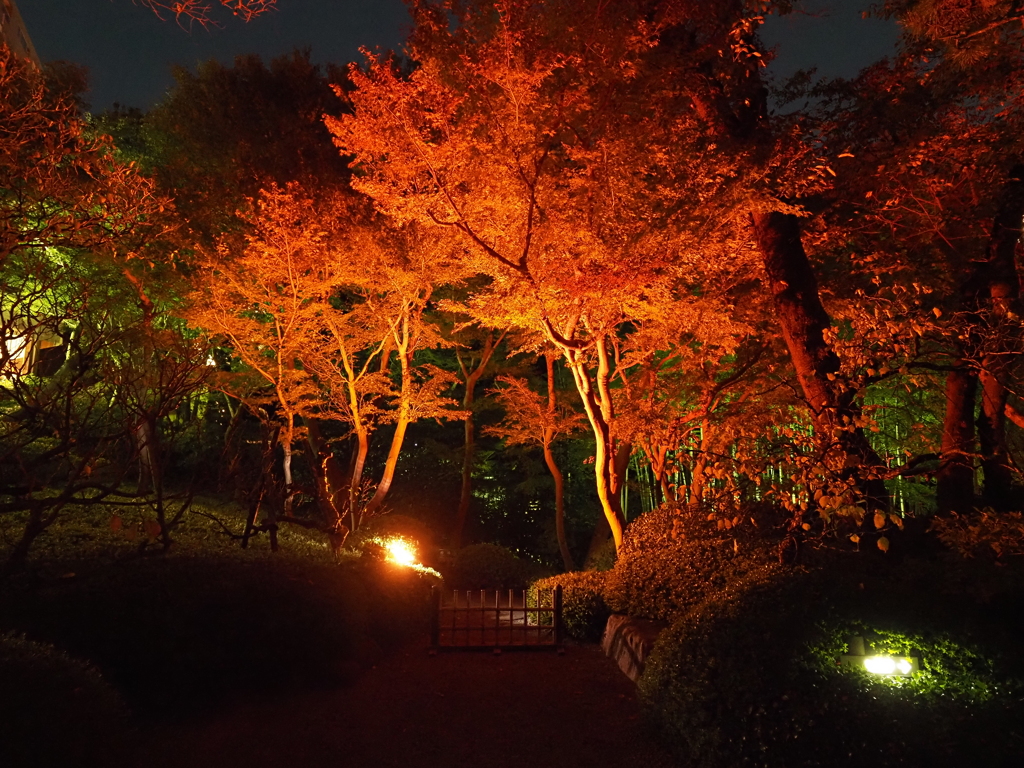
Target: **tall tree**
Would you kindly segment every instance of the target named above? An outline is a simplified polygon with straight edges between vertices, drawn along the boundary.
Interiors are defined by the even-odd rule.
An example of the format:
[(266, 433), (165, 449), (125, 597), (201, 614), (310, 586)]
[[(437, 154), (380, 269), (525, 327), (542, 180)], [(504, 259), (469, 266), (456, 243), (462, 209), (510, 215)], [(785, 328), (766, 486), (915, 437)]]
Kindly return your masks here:
[(553, 349), (544, 354), (546, 377), (546, 396), (534, 392), (525, 379), (501, 375), (497, 380), (504, 386), (494, 391), (507, 414), (501, 425), (487, 428), (487, 433), (503, 438), (508, 445), (537, 444), (542, 448), (546, 465), (554, 483), (555, 501), (555, 531), (564, 568), (567, 572), (575, 570), (565, 530), (564, 492), (564, 479), (552, 449), (554, 441), (579, 429), (582, 415), (558, 402), (554, 366), (559, 353)]
[[(157, 424), (176, 408), (183, 397), (200, 382), (205, 356), (169, 323), (158, 331), (145, 323), (145, 302), (139, 301), (139, 284), (147, 271), (138, 257), (149, 243), (167, 231), (162, 211), (168, 204), (132, 166), (118, 158), (109, 140), (96, 134), (79, 114), (79, 103), (64, 77), (56, 88), (4, 48), (0, 49), (0, 337), (0, 468), (0, 514), (20, 516), (16, 540), (6, 554), (5, 571), (21, 568), (35, 539), (72, 507), (125, 500), (122, 486), (133, 463), (155, 445), (154, 438), (139, 439), (139, 424), (145, 419), (155, 437)], [(158, 506), (161, 533), (167, 545), (172, 522)], [(160, 463), (153, 455), (141, 464), (154, 471)]]
[(730, 317), (730, 290), (751, 263), (725, 254), (744, 253), (735, 240), (734, 164), (717, 156), (708, 164), (707, 142), (690, 113), (680, 109), (672, 61), (650, 56), (661, 26), (644, 18), (638, 5), (626, 1), (591, 5), (567, 1), (536, 4), (512, 2), (414, 3), (416, 26), (409, 49), (420, 66), (406, 80), (390, 62), (371, 57), (367, 71), (352, 71), (354, 115), (327, 120), (343, 151), (354, 153), (360, 173), (354, 181), (387, 214), (454, 231), (466, 245), (477, 268), (492, 279), (470, 304), (474, 314), (497, 327), (515, 326), (539, 333), (561, 352), (574, 377), (596, 440), (595, 482), (616, 546), (621, 544), (623, 521), (619, 495), (632, 446), (617, 434), (613, 392), (619, 362), (630, 355), (628, 338), (640, 327), (646, 341), (661, 333), (664, 342), (732, 348), (740, 331)]
[[(459, 418), (444, 393), (455, 377), (416, 360), (417, 351), (442, 343), (423, 313), (435, 285), (446, 279), (457, 280), (457, 272), (445, 269), (443, 243), (408, 232), (388, 230), (347, 194), (312, 201), (294, 184), (286, 189), (263, 192), (243, 254), (236, 256), (230, 236), (216, 259), (209, 260), (190, 320), (223, 339), (245, 367), (225, 380), (225, 386), (254, 404), (271, 403), (280, 417), (284, 475), (289, 494), (294, 493), (291, 465), (292, 451), (301, 438), (309, 442), (321, 509), (329, 535), (338, 547), (350, 530), (381, 507), (390, 488), (408, 425), (423, 418)], [(385, 421), (395, 424), (388, 456), (372, 497), (360, 507), (363, 475), (371, 432)], [(321, 420), (345, 423), (357, 442), (350, 471), (344, 476), (318, 425)]]
[[(896, 336), (905, 351), (890, 357), (888, 368), (945, 372), (946, 410), (939, 448), (938, 504), (941, 511), (970, 509), (975, 503), (975, 462), (980, 455), (983, 502), (1000, 508), (1012, 503), (1010, 458), (1007, 449), (1005, 413), (1018, 346), (1019, 277), (1016, 256), (1024, 211), (1020, 180), (1022, 59), (1011, 41), (1020, 37), (1019, 25), (1010, 24), (1014, 10), (1006, 3), (907, 2), (887, 4), (908, 29), (900, 55), (831, 90), (838, 108), (829, 118), (828, 132), (849, 151), (835, 194), (838, 204), (831, 219), (833, 247), (862, 251), (854, 267), (872, 276), (873, 285), (864, 287), (860, 304), (896, 302), (906, 320), (900, 333), (874, 334), (873, 343), (891, 349)], [(896, 327), (891, 312), (876, 325)], [(982, 404), (976, 426), (974, 413), (979, 390)]]
[(348, 173), (344, 159), (338, 154), (322, 121), (324, 113), (339, 115), (343, 105), (334, 97), (329, 84), (344, 81), (341, 70), (312, 63), (309, 51), (295, 51), (265, 64), (257, 55), (238, 56), (230, 66), (212, 60), (199, 65), (195, 72), (179, 67), (174, 72), (176, 83), (164, 101), (142, 119), (141, 139), (147, 146), (142, 159), (166, 193), (173, 196), (187, 230), (200, 246), (208, 247), (225, 232), (241, 233), (245, 228), (237, 213), (266, 186), (297, 182), (309, 191), (346, 186)]

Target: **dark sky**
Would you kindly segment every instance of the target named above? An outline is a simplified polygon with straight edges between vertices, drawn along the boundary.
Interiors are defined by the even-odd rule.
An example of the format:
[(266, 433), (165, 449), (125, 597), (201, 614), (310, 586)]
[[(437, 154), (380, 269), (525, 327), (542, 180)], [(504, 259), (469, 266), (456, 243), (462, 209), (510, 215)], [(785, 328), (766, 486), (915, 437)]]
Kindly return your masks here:
[(779, 57), (770, 67), (777, 77), (786, 77), (801, 69), (817, 68), (820, 75), (831, 77), (852, 77), (865, 66), (893, 54), (900, 30), (894, 22), (872, 18), (864, 19), (861, 13), (872, 4), (872, 0), (806, 0), (802, 5), (804, 11), (781, 17), (768, 17), (761, 31), (762, 40), (770, 47), (777, 47)]
[[(158, 101), (172, 84), (171, 65), (189, 66), (213, 58), (229, 63), (236, 54), (259, 53), (267, 60), (300, 47), (310, 47), (315, 61), (347, 62), (359, 58), (358, 47), (400, 48), (410, 22), (402, 0), (279, 0), (277, 10), (246, 24), (227, 15), (220, 28), (183, 30), (172, 20), (159, 21), (150, 10), (134, 5), (132, 0), (17, 0), (23, 17), (42, 61), (65, 59), (88, 66), (92, 90), (87, 98), (95, 112), (117, 103), (148, 108)], [(891, 52), (897, 33), (892, 23), (860, 19), (860, 12), (871, 0), (808, 0), (809, 13), (769, 19), (761, 36), (770, 45), (778, 45), (779, 55), (771, 69), (781, 76), (815, 65), (823, 75), (852, 76), (861, 67)]]
[(152, 12), (128, 0), (17, 0), (21, 13), (41, 60), (69, 60), (88, 67), (92, 89), (87, 99), (94, 111), (101, 111), (116, 103), (147, 108), (158, 102), (173, 82), (170, 69), (175, 63), (190, 67), (212, 58), (228, 63), (238, 54), (260, 53), (266, 61), (297, 48), (310, 47), (315, 61), (345, 62), (359, 59), (359, 47), (399, 48), (411, 23), (402, 0), (279, 0), (276, 10), (247, 24), (227, 14), (221, 14), (222, 27), (183, 29), (171, 19), (159, 20)]

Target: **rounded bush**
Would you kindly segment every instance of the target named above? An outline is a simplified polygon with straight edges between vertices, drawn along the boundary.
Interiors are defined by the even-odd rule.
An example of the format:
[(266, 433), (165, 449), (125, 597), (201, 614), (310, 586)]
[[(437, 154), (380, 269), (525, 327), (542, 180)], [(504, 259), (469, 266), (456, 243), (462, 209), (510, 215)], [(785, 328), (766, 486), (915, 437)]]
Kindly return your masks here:
[(780, 569), (777, 555), (752, 526), (736, 527), (724, 532), (696, 512), (683, 510), (673, 505), (664, 505), (637, 518), (626, 530), (623, 545), (613, 568), (607, 575), (603, 597), (613, 611), (653, 619), (669, 621), (715, 595), (742, 588), (747, 584), (770, 581)]
[(457, 552), (446, 579), (452, 587), (467, 589), (524, 589), (530, 581), (537, 576), (537, 566), (516, 556), (512, 551), (498, 545), (487, 543), (482, 543), (464, 547)]
[(532, 607), (537, 606), (538, 592), (550, 590), (557, 586), (562, 586), (563, 622), (566, 633), (574, 639), (590, 642), (595, 642), (600, 640), (609, 616), (610, 611), (602, 595), (606, 573), (598, 571), (581, 571), (561, 574), (536, 581), (529, 587), (528, 604)]
[[(880, 589), (862, 575), (834, 567), (790, 571), (771, 582), (756, 583), (721, 600), (710, 600), (677, 619), (659, 639), (640, 681), (640, 694), (650, 714), (684, 764), (697, 768), (736, 768), (740, 766), (846, 768), (908, 766), (1012, 765), (1022, 742), (1019, 686), (997, 670), (994, 660), (970, 634), (963, 607), (943, 598), (915, 608), (911, 600), (927, 600), (927, 596), (906, 594), (896, 577)], [(876, 651), (914, 655), (921, 659), (922, 672), (911, 678), (873, 676), (854, 665), (837, 666), (853, 634), (867, 638)]]
[(32, 642), (12, 633), (0, 636), (0, 750), (5, 768), (17, 768), (33, 766), (80, 766), (84, 768), (126, 765), (129, 751), (126, 738), (128, 713), (118, 694), (91, 664), (76, 660), (48, 645)]

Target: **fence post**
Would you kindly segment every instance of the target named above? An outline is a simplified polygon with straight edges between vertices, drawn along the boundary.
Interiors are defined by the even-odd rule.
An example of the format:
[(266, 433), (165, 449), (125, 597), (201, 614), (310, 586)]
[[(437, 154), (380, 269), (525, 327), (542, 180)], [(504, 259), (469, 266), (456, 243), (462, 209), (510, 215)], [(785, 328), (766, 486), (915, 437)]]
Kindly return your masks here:
[(431, 595), (432, 613), (430, 623), (431, 646), (435, 648), (439, 646), (440, 634), (440, 617), (442, 593), (441, 589), (436, 585), (431, 585)]
[(554, 618), (553, 622), (554, 628), (554, 641), (556, 646), (561, 646), (563, 637), (562, 610), (562, 585), (555, 585), (553, 592), (553, 600)]

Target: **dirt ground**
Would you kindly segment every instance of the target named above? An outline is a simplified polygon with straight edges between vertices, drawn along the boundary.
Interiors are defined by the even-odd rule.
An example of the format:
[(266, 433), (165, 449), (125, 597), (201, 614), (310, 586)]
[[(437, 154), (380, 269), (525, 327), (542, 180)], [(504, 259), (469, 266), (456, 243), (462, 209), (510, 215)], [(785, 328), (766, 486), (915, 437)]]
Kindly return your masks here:
[(675, 764), (654, 741), (641, 719), (634, 686), (596, 646), (568, 646), (563, 656), (551, 651), (508, 652), (447, 652), (429, 656), (425, 637), (386, 657), (346, 688), (235, 703), (216, 714), (152, 728), (144, 734), (146, 747), (139, 765), (148, 768), (337, 768), (341, 766), (423, 768), (438, 766), (458, 768), (672, 768)]

